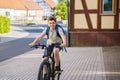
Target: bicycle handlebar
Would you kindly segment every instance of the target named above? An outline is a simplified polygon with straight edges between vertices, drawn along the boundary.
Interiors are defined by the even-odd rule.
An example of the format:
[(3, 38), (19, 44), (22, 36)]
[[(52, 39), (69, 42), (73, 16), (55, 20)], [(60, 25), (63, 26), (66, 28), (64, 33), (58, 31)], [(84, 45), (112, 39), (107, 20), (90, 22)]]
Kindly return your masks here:
[[(39, 43), (37, 44), (33, 46), (31, 46), (30, 44), (28, 45), (32, 48), (39, 48), (43, 49), (47, 47), (45, 44), (42, 44), (42, 45)], [(64, 47), (63, 46), (62, 51), (63, 49), (64, 48), (64, 49), (67, 54), (67, 51), (65, 47)]]
[(43, 44), (42, 45), (39, 43), (37, 44), (33, 46), (31, 46), (30, 44), (28, 45), (32, 48), (39, 48), (43, 49), (47, 46)]

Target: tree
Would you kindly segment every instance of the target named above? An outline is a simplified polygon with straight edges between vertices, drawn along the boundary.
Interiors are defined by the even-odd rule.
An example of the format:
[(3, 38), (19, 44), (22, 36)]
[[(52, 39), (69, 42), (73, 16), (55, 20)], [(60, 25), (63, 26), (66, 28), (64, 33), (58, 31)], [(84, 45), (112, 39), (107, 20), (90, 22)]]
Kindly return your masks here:
[(60, 1), (56, 7), (54, 9), (55, 15), (61, 17), (61, 19), (66, 20), (67, 19), (67, 15), (68, 9), (67, 5), (64, 1), (66, 0), (58, 0)]
[(69, 7), (70, 0), (58, 0), (58, 3), (63, 2)]

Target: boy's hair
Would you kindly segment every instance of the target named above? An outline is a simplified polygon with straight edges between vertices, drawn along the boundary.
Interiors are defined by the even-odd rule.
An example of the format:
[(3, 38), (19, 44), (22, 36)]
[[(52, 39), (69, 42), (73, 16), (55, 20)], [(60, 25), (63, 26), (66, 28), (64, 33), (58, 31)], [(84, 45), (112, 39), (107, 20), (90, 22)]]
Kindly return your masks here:
[(49, 18), (48, 16), (48, 21), (54, 20), (56, 23), (56, 18), (54, 16), (50, 16)]

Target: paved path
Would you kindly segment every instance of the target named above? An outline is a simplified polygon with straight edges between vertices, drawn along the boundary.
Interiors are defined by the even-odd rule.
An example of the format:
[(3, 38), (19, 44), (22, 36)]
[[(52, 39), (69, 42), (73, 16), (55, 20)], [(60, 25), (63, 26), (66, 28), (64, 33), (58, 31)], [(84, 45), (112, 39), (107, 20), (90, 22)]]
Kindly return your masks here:
[[(69, 53), (61, 52), (61, 56), (62, 68), (64, 70), (61, 76), (61, 80), (106, 80), (105, 75), (104, 73), (103, 75), (104, 69), (104, 65), (102, 53), (102, 48), (100, 47), (84, 47), (78, 48), (75, 47), (71, 48), (67, 48), (68, 52)], [(21, 55), (10, 59), (2, 62), (0, 64), (0, 80), (37, 80), (37, 76), (39, 65), (40, 64), (43, 50), (37, 49), (26, 53), (26, 54)]]

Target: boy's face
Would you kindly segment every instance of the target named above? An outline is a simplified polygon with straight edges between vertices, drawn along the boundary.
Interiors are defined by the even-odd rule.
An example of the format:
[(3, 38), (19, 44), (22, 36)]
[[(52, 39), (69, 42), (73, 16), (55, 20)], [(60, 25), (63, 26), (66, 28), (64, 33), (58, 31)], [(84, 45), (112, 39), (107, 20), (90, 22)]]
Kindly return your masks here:
[(54, 20), (50, 20), (49, 19), (48, 24), (50, 27), (55, 29), (56, 26), (56, 22)]

